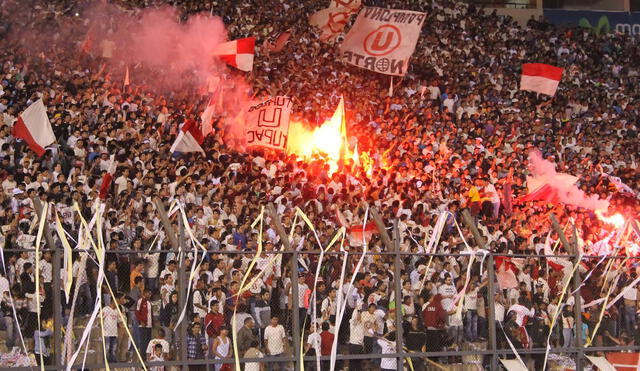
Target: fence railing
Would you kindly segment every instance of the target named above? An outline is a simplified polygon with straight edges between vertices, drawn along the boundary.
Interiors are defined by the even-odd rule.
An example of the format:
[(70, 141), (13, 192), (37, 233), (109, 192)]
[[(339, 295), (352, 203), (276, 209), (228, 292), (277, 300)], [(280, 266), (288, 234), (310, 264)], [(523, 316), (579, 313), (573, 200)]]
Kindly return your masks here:
[[(263, 251), (252, 271), (245, 275), (256, 251), (194, 250), (188, 243), (181, 222), (177, 231), (179, 249), (152, 250), (108, 249), (103, 267), (110, 289), (96, 286), (100, 261), (93, 250), (74, 250), (74, 259), (86, 266), (74, 268), (74, 281), (68, 299), (59, 273), (64, 265), (62, 248), (46, 246), (40, 252), (51, 255), (51, 280), (43, 273), (40, 315), (43, 320), (38, 328), (33, 304), (32, 288), (25, 288), (28, 277), (19, 277), (22, 288), (12, 287), (12, 305), (3, 307), (0, 348), (13, 346), (31, 353), (44, 343), (45, 369), (103, 369), (108, 361), (110, 368), (165, 366), (169, 369), (220, 369), (223, 363), (233, 370), (236, 359), (232, 349), (238, 349), (238, 362), (245, 368), (262, 362), (270, 369), (317, 369), (328, 370), (335, 361), (335, 369), (423, 369), (455, 364), (476, 365), (481, 368), (499, 369), (500, 359), (515, 358), (514, 348), (527, 365), (538, 370), (548, 353), (552, 359), (572, 360), (579, 371), (586, 365), (585, 354), (640, 350), (624, 337), (637, 336), (635, 308), (622, 300), (610, 305), (628, 281), (621, 269), (640, 262), (626, 256), (582, 256), (492, 253), (481, 250), (474, 252), (418, 254), (400, 250), (398, 227), (395, 223), (386, 249), (364, 252), (359, 248), (320, 250), (296, 250), (292, 247)], [(33, 254), (35, 250), (7, 249), (2, 252), (5, 263)], [(542, 317), (522, 314), (525, 309), (543, 310), (540, 300), (555, 306)], [(537, 290), (532, 281), (536, 275), (557, 288)], [(436, 323), (429, 312), (432, 307), (444, 311)], [(116, 300), (124, 318), (108, 308)], [(338, 338), (334, 356), (328, 355), (333, 338)], [(250, 283), (246, 292), (236, 293), (242, 281)], [(590, 312), (589, 325), (583, 326), (584, 312)], [(514, 271), (536, 270), (516, 278)], [(588, 301), (580, 296), (581, 289), (590, 293)], [(446, 270), (459, 279), (450, 283)], [(69, 368), (69, 354), (78, 354)], [(539, 298), (552, 292), (557, 293), (556, 297)], [(142, 266), (142, 279), (134, 278)], [(146, 304), (138, 298), (148, 293)], [(361, 259), (360, 270), (351, 275)], [(604, 302), (592, 304), (598, 298), (606, 298)], [(62, 356), (66, 345), (71, 351)], [(557, 265), (568, 264), (558, 271)], [(52, 333), (43, 335), (47, 327)]]

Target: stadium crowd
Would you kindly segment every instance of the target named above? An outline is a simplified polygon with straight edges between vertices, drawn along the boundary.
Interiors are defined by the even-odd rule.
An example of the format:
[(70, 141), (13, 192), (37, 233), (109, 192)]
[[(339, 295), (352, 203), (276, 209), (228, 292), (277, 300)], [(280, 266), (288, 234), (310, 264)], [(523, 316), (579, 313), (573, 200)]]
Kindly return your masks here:
[[(59, 275), (52, 268), (52, 252), (34, 255), (37, 225), (32, 198), (52, 205), (48, 222), (55, 231), (55, 210), (72, 241), (81, 222), (73, 206), (76, 202), (87, 221), (93, 216), (100, 183), (109, 166), (109, 155), (115, 154), (117, 169), (105, 209), (106, 279), (116, 295), (114, 300), (105, 288), (102, 314), (109, 362), (135, 359), (125, 328), (129, 328), (138, 349), (147, 360), (172, 360), (181, 355), (175, 325), (183, 308), (178, 304), (179, 268), (188, 271), (199, 263), (190, 253), (182, 266), (164, 231), (154, 200), (182, 204), (196, 239), (209, 250), (190, 285), (185, 322), (189, 327), (186, 345), (188, 359), (233, 359), (230, 337), (237, 337), (239, 357), (259, 358), (291, 353), (291, 311), (298, 310), (307, 328), (304, 337), (306, 355), (329, 355), (336, 335), (340, 354), (394, 353), (396, 318), (400, 301), (405, 345), (409, 351), (446, 351), (481, 344), (488, 338), (488, 301), (494, 300), (499, 346), (546, 348), (547, 332), (557, 307), (561, 313), (551, 335), (551, 345), (571, 348), (579, 335), (585, 343), (599, 326), (594, 345), (637, 344), (638, 285), (623, 291), (624, 297), (600, 316), (602, 302), (583, 310), (581, 329), (576, 328), (573, 296), (559, 304), (566, 271), (535, 255), (544, 252), (547, 235), (553, 247), (560, 238), (551, 228), (550, 216), (553, 212), (562, 226), (575, 223), (577, 241), (567, 232), (569, 242), (579, 244), (587, 255), (598, 255), (592, 247), (614, 230), (589, 210), (544, 202), (518, 202), (527, 192), (528, 152), (535, 147), (561, 171), (577, 176), (581, 190), (611, 201), (610, 209), (633, 221), (640, 209), (635, 195), (621, 192), (603, 174), (618, 177), (633, 190), (640, 189), (637, 93), (640, 51), (636, 38), (628, 35), (593, 33), (586, 29), (559, 29), (539, 21), (521, 27), (512, 20), (458, 1), (362, 1), (365, 5), (424, 11), (427, 15), (408, 75), (395, 81), (393, 96), (387, 94), (389, 78), (341, 63), (337, 46), (320, 42), (307, 16), (328, 5), (317, 1), (242, 1), (239, 6), (223, 1), (114, 1), (113, 11), (133, 13), (166, 3), (179, 9), (182, 20), (202, 11), (222, 17), (232, 38), (257, 36), (255, 65), (251, 75), (229, 70), (230, 76), (244, 76), (254, 95), (288, 95), (295, 98), (294, 118), (317, 126), (332, 115), (341, 95), (345, 98), (349, 144), (371, 158), (371, 170), (350, 162), (332, 175), (319, 157), (310, 161), (259, 149), (236, 151), (224, 141), (224, 117), (216, 117), (216, 131), (202, 145), (207, 155), (170, 153), (179, 125), (188, 119), (198, 120), (208, 97), (191, 84), (165, 95), (134, 79), (147, 67), (132, 68), (133, 85), (122, 89), (123, 67), (111, 59), (114, 45), (98, 39), (89, 54), (78, 51), (90, 26), (83, 20), (83, 2), (8, 0), (0, 3), (0, 181), (0, 217), (3, 266), (0, 270), (0, 329), (7, 331), (6, 347), (22, 347), (20, 337), (24, 337), (28, 351), (49, 357), (51, 349), (52, 283)], [(340, 226), (339, 213), (348, 226), (363, 225), (367, 206), (376, 206), (389, 228), (397, 218), (401, 251), (417, 253), (402, 257), (400, 277), (395, 277), (393, 258), (377, 233), (368, 233), (368, 253), (351, 291), (346, 291), (351, 275), (344, 276), (345, 316), (339, 329), (335, 327), (343, 255), (325, 255), (317, 284), (314, 277), (319, 260), (318, 244), (326, 247)], [(617, 268), (608, 271), (597, 259), (583, 259), (582, 279), (592, 274), (580, 291), (583, 305), (607, 293), (613, 298), (639, 275), (637, 260), (616, 259)], [(40, 159), (10, 131), (19, 114), (39, 97), (44, 100), (58, 142)], [(65, 298), (64, 319), (83, 320), (95, 310), (97, 263), (74, 251), (72, 297)], [(292, 245), (300, 251), (300, 272), (291, 272), (287, 255), (272, 261), (270, 252), (283, 248), (273, 223), (265, 222), (264, 253), (251, 273), (247, 271), (261, 235), (253, 222), (267, 203), (273, 201), (287, 233), (293, 229)], [(467, 242), (474, 251), (480, 248), (462, 222), (461, 211), (471, 210), (490, 252), (523, 255), (495, 260), (499, 271), (513, 270), (516, 283), (496, 282), (496, 293), (487, 291), (487, 265), (479, 260), (468, 267)], [(518, 90), (520, 65), (530, 60), (566, 68), (558, 92), (553, 98)], [(449, 212), (436, 252), (453, 256), (421, 256), (442, 211)], [(352, 360), (339, 365), (350, 369), (398, 369), (395, 357), (380, 361)], [(281, 52), (265, 53), (261, 43), (289, 29), (292, 36)], [(237, 295), (244, 274), (254, 277), (264, 271), (247, 292)], [(352, 232), (346, 250), (361, 251), (362, 237)], [(40, 289), (42, 326), (37, 326), (35, 291)], [(298, 206), (312, 222), (317, 236), (294, 212)], [(35, 287), (35, 259), (40, 259), (40, 287)], [(292, 298), (292, 279), (298, 279), (299, 298)], [(402, 298), (394, 297), (395, 280), (401, 280)], [(40, 54), (31, 53), (29, 45), (47, 45)], [(348, 259), (350, 273), (360, 257), (353, 254)], [(117, 305), (127, 314), (127, 324), (119, 320)], [(248, 363), (244, 370), (260, 370), (260, 364)], [(412, 365), (421, 370), (425, 361), (415, 358)], [(179, 211), (171, 220), (178, 231)], [(554, 252), (569, 254), (560, 243)], [(237, 333), (231, 332), (234, 309)], [(439, 360), (459, 363), (459, 356)], [(630, 231), (629, 242), (640, 237)], [(268, 362), (269, 369), (285, 366)], [(46, 26), (50, 35), (38, 34)]]

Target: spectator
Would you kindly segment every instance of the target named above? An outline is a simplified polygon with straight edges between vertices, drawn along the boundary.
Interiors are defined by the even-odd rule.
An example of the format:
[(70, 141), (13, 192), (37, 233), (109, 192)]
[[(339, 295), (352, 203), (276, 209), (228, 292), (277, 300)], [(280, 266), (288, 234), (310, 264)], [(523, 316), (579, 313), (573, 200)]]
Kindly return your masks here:
[[(229, 359), (232, 355), (232, 350), (230, 345), (231, 341), (228, 335), (228, 329), (224, 326), (220, 328), (220, 335), (216, 337), (213, 342), (212, 349), (213, 354), (216, 360), (222, 360)], [(231, 370), (231, 366), (229, 363), (221, 364), (219, 363), (215, 365), (216, 371), (226, 371)]]
[[(320, 334), (321, 339), (321, 343), (320, 347), (322, 356), (330, 356), (332, 347), (334, 340), (335, 335), (329, 331), (331, 327), (330, 322), (322, 322), (322, 331)], [(321, 361), (321, 369), (327, 369), (330, 365), (330, 361)]]
[[(269, 356), (274, 357), (278, 357), (283, 355), (287, 341), (287, 338), (283, 326), (278, 323), (280, 319), (276, 316), (272, 316), (270, 325), (264, 329), (264, 333), (265, 347)], [(271, 371), (275, 369), (284, 370), (284, 364), (281, 362), (273, 361), (268, 363), (268, 370)]]
[(117, 362), (118, 335), (119, 337), (118, 329), (119, 315), (117, 307), (119, 304), (115, 299), (102, 309), (102, 319), (103, 321), (105, 342), (107, 357), (110, 362)]
[[(156, 358), (159, 356), (164, 360), (169, 360), (170, 347), (169, 343), (165, 338), (165, 333), (163, 329), (157, 329), (157, 337), (151, 340), (148, 344), (146, 351), (147, 358), (150, 362), (152, 358)], [(161, 354), (159, 355), (157, 354), (156, 349), (159, 345), (161, 348)]]
[(244, 319), (244, 324), (237, 332), (237, 346), (239, 354), (245, 354), (249, 349), (253, 343), (258, 341), (258, 337), (254, 334), (253, 330), (255, 323), (252, 318), (248, 317)]
[[(244, 354), (244, 358), (263, 358), (264, 354), (260, 351), (258, 342), (254, 341), (251, 346)], [(263, 363), (255, 362), (247, 362), (244, 366), (244, 371), (264, 371), (265, 366)]]
[[(204, 359), (207, 352), (207, 345), (206, 341), (205, 336), (201, 334), (201, 327), (200, 323), (196, 322), (191, 324), (189, 333), (186, 339), (187, 352), (187, 356), (189, 360), (200, 360)], [(190, 365), (189, 368), (191, 370), (202, 370), (206, 368), (202, 365)]]
[(136, 307), (136, 312), (135, 314), (139, 324), (140, 330), (140, 339), (139, 350), (146, 350), (151, 339), (152, 331), (152, 306), (150, 301), (151, 297), (151, 289), (144, 289), (142, 297), (138, 301)]

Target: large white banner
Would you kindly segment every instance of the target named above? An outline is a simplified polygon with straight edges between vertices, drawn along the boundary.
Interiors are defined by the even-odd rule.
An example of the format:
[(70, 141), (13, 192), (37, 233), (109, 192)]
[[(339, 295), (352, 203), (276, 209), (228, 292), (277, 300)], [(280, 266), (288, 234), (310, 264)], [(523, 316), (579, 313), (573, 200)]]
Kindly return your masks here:
[(364, 7), (360, 12), (355, 23), (343, 41), (341, 48), (342, 59), (347, 63), (376, 72), (390, 75), (403, 76), (407, 72), (409, 60), (415, 49), (426, 14), (420, 12), (370, 7)]
[(256, 104), (251, 105), (247, 110), (245, 117), (246, 135), (246, 139), (247, 147), (252, 146), (259, 146), (277, 149), (286, 150), (289, 126), (290, 114), (292, 106), (291, 98), (284, 96), (278, 96)]

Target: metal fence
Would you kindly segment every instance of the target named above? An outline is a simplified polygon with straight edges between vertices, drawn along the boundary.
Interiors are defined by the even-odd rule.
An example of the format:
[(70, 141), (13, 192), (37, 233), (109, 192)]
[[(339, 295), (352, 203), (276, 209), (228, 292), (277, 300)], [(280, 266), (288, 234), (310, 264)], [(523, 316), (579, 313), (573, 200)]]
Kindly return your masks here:
[[(280, 251), (264, 250), (247, 282), (260, 275), (246, 294), (234, 295), (255, 252), (208, 250), (197, 275), (192, 273), (199, 262), (188, 253), (184, 229), (179, 227), (178, 242), (185, 253), (178, 254), (175, 249), (150, 251), (125, 249), (108, 250), (105, 270), (115, 296), (95, 287), (99, 262), (91, 250), (75, 251), (74, 257), (80, 265), (87, 256), (85, 266), (75, 271), (71, 295), (67, 300), (62, 280), (57, 277), (63, 266), (63, 249), (41, 248), (44, 260), (51, 262), (52, 276), (42, 275), (41, 328), (30, 305), (33, 288), (11, 290), (14, 306), (5, 306), (0, 331), (5, 331), (0, 346), (33, 349), (42, 343), (46, 370), (69, 369), (68, 356), (61, 356), (66, 341), (78, 355), (71, 369), (104, 369), (106, 356), (110, 369), (164, 367), (168, 369), (234, 369), (233, 338), (237, 341), (239, 361), (243, 370), (256, 370), (262, 363), (269, 369), (311, 369), (330, 370), (332, 357), (328, 355), (315, 356), (313, 339), (317, 339), (320, 353), (327, 354), (326, 346), (333, 337), (338, 337), (334, 369), (500, 369), (500, 359), (515, 359), (514, 348), (530, 369), (540, 369), (547, 349), (534, 332), (543, 332), (550, 345), (549, 354), (567, 357), (575, 361), (576, 369), (581, 370), (587, 365), (585, 354), (638, 351), (639, 345), (624, 345), (624, 338), (638, 335), (635, 312), (621, 300), (605, 313), (606, 302), (591, 306), (587, 336), (582, 336), (585, 310), (577, 288), (590, 289), (593, 298), (617, 296), (623, 284), (615, 273), (640, 261), (622, 256), (572, 258), (572, 275), (560, 303), (566, 303), (572, 296), (574, 304), (570, 311), (565, 307), (552, 331), (548, 324), (530, 322), (517, 327), (518, 318), (509, 318), (508, 310), (517, 295), (501, 286), (506, 265), (520, 259), (543, 274), (550, 271), (544, 258), (568, 259), (566, 255), (476, 253), (473, 265), (469, 253), (419, 254), (401, 251), (396, 224), (391, 243), (394, 248), (364, 253), (360, 249), (300, 250), (289, 248)], [(427, 280), (410, 276), (423, 265), (426, 272), (438, 265), (441, 273), (452, 258), (460, 265), (457, 281), (466, 288), (466, 303), (459, 309), (455, 296), (440, 295), (451, 303), (439, 305), (447, 312), (442, 325), (425, 327), (425, 311), (434, 303), (433, 281), (442, 281), (441, 287), (448, 284), (446, 274)], [(98, 310), (85, 349), (77, 349), (94, 310), (99, 290), (104, 310)], [(30, 256), (34, 250), (4, 250), (5, 263)], [(135, 299), (148, 293), (149, 321), (139, 316), (141, 301)], [(106, 309), (113, 300), (118, 301), (126, 318), (124, 322)], [(133, 338), (146, 365), (141, 364), (125, 327)], [(351, 273), (361, 258), (364, 262), (354, 278)], [(137, 269), (146, 265), (143, 278), (135, 279)], [(219, 270), (230, 273), (231, 279), (219, 278)], [(315, 280), (317, 268), (325, 279), (319, 283)], [(623, 342), (612, 346), (608, 335)], [(175, 275), (175, 294), (169, 289)], [(227, 358), (216, 357), (213, 348), (220, 354), (228, 354)], [(586, 262), (588, 270), (580, 271), (581, 262)], [(346, 294), (333, 296), (336, 287)], [(518, 334), (519, 328), (526, 329), (528, 336)], [(184, 307), (184, 319), (175, 327)], [(356, 288), (349, 290), (352, 277)], [(375, 280), (365, 278), (374, 272)], [(571, 316), (573, 323), (562, 323)], [(314, 325), (317, 335), (310, 336)], [(86, 283), (80, 277), (86, 272)]]

